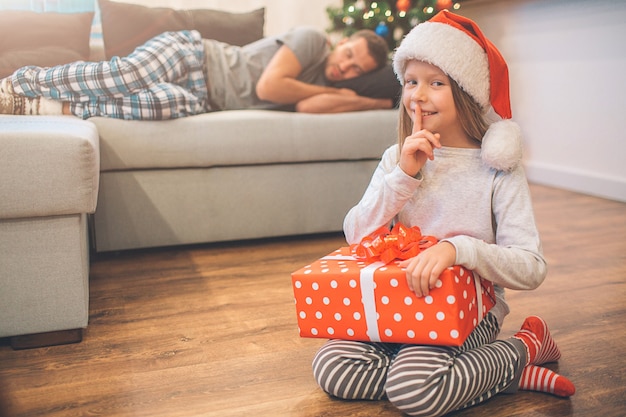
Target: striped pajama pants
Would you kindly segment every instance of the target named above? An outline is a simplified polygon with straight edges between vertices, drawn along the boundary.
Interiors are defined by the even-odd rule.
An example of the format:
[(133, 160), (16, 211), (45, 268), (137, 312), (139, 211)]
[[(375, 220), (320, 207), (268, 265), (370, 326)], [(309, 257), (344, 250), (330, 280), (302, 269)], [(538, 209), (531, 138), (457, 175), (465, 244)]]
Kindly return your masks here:
[(442, 416), (449, 412), (478, 404), (507, 389), (515, 379), (523, 358), (513, 344), (503, 340), (495, 341), (500, 329), (493, 314), (488, 314), (461, 347), (450, 347), (329, 340), (317, 353), (313, 361), (313, 372), (319, 386), (330, 395), (343, 399), (376, 400), (386, 398), (401, 411), (412, 416)]
[(137, 48), (127, 57), (113, 57), (110, 61), (92, 62), (78, 62), (47, 68), (30, 66), (18, 69), (12, 76), (15, 93), (30, 97), (43, 97), (70, 103), (70, 111), (75, 115), (84, 119), (95, 116), (101, 116), (124, 119), (147, 120), (172, 119), (207, 112), (209, 108), (207, 87), (204, 72), (204, 47), (200, 34), (196, 31), (165, 32), (153, 38)]

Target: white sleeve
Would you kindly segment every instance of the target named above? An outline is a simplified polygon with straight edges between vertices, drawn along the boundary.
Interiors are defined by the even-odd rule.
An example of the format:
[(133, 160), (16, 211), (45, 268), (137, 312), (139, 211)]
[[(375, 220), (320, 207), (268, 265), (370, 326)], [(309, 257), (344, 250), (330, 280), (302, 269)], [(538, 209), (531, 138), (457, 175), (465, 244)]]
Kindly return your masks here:
[(529, 187), (522, 168), (519, 167), (511, 173), (498, 173), (493, 191), (492, 208), (493, 220), (496, 233), (496, 243), (491, 244), (469, 236), (457, 236), (446, 239), (456, 247), (457, 253), (456, 263), (475, 271), (484, 278), (489, 280), (502, 287), (518, 290), (530, 290), (539, 286), (546, 279), (547, 267), (542, 251), (542, 247), (535, 221)]
[(398, 165), (398, 145), (394, 145), (386, 150), (372, 177), (369, 185), (359, 203), (350, 210), (345, 217), (343, 227), (348, 244), (358, 243), (363, 238), (383, 226), (389, 226), (394, 218), (412, 196), (414, 192), (422, 182), (406, 174)]

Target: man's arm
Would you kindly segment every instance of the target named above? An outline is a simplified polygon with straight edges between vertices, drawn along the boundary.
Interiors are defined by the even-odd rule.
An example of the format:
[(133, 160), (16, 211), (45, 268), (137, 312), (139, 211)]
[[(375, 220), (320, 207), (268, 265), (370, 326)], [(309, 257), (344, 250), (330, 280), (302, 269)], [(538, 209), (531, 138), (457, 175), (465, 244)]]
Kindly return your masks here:
[(389, 109), (393, 108), (393, 100), (382, 98), (372, 98), (359, 96), (354, 93), (352, 95), (336, 94), (319, 94), (300, 101), (296, 105), (296, 112), (313, 113), (336, 113), (354, 111), (381, 109)]
[(304, 99), (320, 94), (341, 94), (340, 89), (324, 86), (315, 85), (302, 82), (296, 79), (302, 71), (302, 67), (296, 56), (288, 47), (283, 45), (279, 49), (273, 57), (259, 79), (256, 88), (257, 95), (260, 99), (280, 104), (294, 104)]

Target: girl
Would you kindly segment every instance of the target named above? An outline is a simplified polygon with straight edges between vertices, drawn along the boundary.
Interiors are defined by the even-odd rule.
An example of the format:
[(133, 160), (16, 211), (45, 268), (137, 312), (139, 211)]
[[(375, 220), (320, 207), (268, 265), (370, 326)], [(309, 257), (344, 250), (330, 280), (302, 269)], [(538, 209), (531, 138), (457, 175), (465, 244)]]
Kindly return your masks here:
[[(403, 86), (399, 123), (399, 143), (386, 151), (362, 199), (346, 216), (343, 227), (349, 244), (356, 243), (380, 227), (396, 222), (419, 226), (424, 234), (439, 237), (441, 242), (399, 265), (405, 269), (409, 286), (419, 297), (427, 295), (444, 269), (457, 263), (493, 282), (496, 290), (497, 303), (460, 348), (331, 340), (320, 349), (313, 361), (314, 376), (321, 388), (331, 395), (342, 398), (376, 400), (386, 398), (403, 412), (415, 416), (438, 416), (482, 402), (500, 392), (514, 392), (519, 389), (541, 391), (561, 396), (573, 396), (575, 389), (570, 380), (538, 365), (558, 360), (560, 353), (543, 320), (538, 317), (527, 317), (519, 333), (507, 340), (495, 340), (509, 309), (504, 297), (504, 289), (529, 290), (541, 285), (546, 275), (546, 267), (534, 218), (528, 186), (521, 163), (520, 128), (511, 120), (508, 86), (508, 69), (500, 54), (472, 20), (445, 11), (415, 27), (402, 42), (394, 56), (394, 69)], [(494, 111), (503, 119), (490, 124), (485, 114)]]

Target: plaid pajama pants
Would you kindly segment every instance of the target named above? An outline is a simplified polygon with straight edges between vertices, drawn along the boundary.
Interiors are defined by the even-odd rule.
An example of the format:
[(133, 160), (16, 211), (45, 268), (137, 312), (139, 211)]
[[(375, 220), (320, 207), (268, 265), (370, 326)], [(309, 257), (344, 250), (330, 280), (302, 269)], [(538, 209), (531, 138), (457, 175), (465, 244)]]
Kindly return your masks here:
[(124, 119), (149, 120), (172, 119), (202, 113), (209, 111), (208, 93), (204, 73), (204, 47), (200, 34), (196, 31), (165, 32), (148, 41), (126, 57), (113, 57), (110, 61), (94, 62), (79, 62), (47, 68), (29, 66), (20, 69), (13, 74), (13, 84), (16, 93), (31, 97), (40, 97), (69, 102), (72, 114), (85, 119), (94, 116), (100, 116)]
[(408, 415), (434, 417), (444, 415), (452, 411), (469, 407), (484, 401), (501, 392), (508, 392), (523, 359), (513, 344), (503, 340), (496, 340), (499, 328), (496, 318), (489, 313), (471, 334), (461, 347), (428, 346), (331, 340), (321, 347), (313, 361), (313, 371), (315, 379), (323, 390), (335, 397), (353, 400), (379, 400), (386, 398), (399, 409)]

